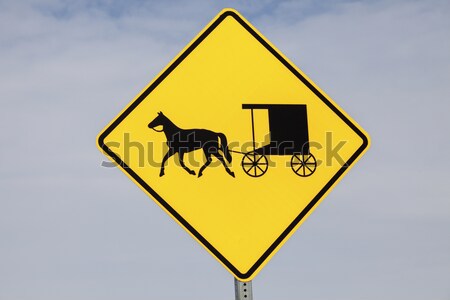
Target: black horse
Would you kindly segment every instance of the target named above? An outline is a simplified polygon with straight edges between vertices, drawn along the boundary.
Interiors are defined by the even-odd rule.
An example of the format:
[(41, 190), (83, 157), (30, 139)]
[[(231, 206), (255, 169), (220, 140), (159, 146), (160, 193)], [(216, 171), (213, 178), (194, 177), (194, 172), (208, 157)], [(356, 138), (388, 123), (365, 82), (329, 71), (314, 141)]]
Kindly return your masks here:
[[(164, 132), (167, 139), (167, 144), (169, 148), (162, 161), (160, 173), (160, 177), (164, 175), (165, 161), (177, 152), (179, 155), (179, 160), (181, 165), (189, 174), (194, 175), (197, 173), (185, 166), (183, 159), (184, 154), (201, 148), (204, 152), (206, 159), (206, 163), (200, 168), (198, 177), (202, 176), (204, 169), (212, 162), (212, 154), (221, 161), (229, 175), (235, 177), (234, 173), (227, 166), (223, 156), (219, 153), (219, 149), (223, 153), (229, 163), (233, 160), (228, 149), (227, 142), (225, 135), (221, 133), (217, 133), (206, 129), (180, 129), (161, 112), (159, 112), (157, 117), (147, 125), (148, 127), (158, 132)], [(162, 130), (156, 130), (155, 127), (159, 126), (163, 126)], [(219, 144), (219, 138), (220, 140), (220, 147)]]

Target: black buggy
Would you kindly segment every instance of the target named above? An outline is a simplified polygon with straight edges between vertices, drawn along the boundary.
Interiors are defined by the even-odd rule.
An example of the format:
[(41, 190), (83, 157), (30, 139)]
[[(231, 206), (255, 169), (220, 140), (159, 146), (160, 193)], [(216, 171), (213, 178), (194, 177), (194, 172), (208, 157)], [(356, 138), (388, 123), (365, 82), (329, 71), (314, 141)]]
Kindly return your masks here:
[[(291, 156), (290, 166), (295, 174), (302, 177), (306, 177), (310, 176), (315, 172), (317, 165), (315, 157), (310, 153), (309, 144), (307, 114), (306, 105), (290, 104), (243, 104), (242, 109), (250, 109), (251, 115), (253, 150), (244, 154), (241, 165), (245, 173), (252, 177), (259, 177), (265, 174), (268, 168), (268, 161), (267, 156), (273, 155), (284, 156)], [(256, 148), (253, 109), (267, 109), (269, 118), (270, 139), (270, 143), (260, 148)]]

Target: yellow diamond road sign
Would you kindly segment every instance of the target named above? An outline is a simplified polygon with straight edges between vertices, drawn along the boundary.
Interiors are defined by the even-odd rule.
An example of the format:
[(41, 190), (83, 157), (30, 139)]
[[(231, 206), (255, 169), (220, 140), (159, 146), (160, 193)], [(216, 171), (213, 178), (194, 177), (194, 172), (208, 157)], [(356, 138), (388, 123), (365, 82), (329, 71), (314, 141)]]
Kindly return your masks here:
[(119, 168), (143, 190), (226, 268), (237, 278), (243, 281), (251, 280), (304, 221), (327, 194), (369, 147), (369, 139), (366, 132), (236, 11), (225, 9), (101, 132), (98, 138), (99, 148), (118, 164)]

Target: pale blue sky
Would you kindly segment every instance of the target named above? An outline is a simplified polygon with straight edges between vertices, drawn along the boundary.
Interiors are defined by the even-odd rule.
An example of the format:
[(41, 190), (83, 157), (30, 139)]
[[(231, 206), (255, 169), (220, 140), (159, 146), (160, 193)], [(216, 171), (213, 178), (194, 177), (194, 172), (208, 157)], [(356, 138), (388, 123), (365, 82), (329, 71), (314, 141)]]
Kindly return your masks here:
[(450, 141), (448, 132), (450, 128), (450, 5), (448, 1), (170, 1), (0, 1), (0, 140), (0, 300), (189, 299), (234, 299), (233, 280), (228, 272), (117, 169), (100, 167), (104, 156), (95, 148), (95, 136), (224, 6), (236, 8), (285, 54), (369, 132), (372, 138), (372, 148), (254, 280), (254, 299), (373, 300), (377, 299), (450, 300)]

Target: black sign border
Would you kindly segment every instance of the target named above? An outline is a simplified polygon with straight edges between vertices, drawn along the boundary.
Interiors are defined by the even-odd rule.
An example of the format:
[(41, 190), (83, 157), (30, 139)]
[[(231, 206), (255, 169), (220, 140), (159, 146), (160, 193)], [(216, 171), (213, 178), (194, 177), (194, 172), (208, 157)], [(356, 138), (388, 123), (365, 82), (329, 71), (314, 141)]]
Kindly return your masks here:
[[(355, 161), (369, 145), (368, 137), (322, 94), (304, 77), (256, 32), (237, 14), (231, 10), (226, 10), (162, 73), (118, 118), (113, 121), (110, 125), (99, 137), (97, 142), (100, 148), (106, 153), (121, 167), (157, 201), (178, 221), (192, 234), (238, 278), (244, 280), (250, 278), (253, 274), (282, 242), (317, 203), (322, 197), (341, 176)], [(197, 231), (161, 197), (129, 167), (121, 159), (121, 158), (105, 145), (104, 140), (167, 76), (227, 17), (232, 17), (238, 22), (269, 51), (286, 67), (321, 100), (345, 122), (364, 142), (351, 157), (321, 190), (305, 208), (272, 244), (256, 262), (246, 273), (242, 273), (235, 267)]]

